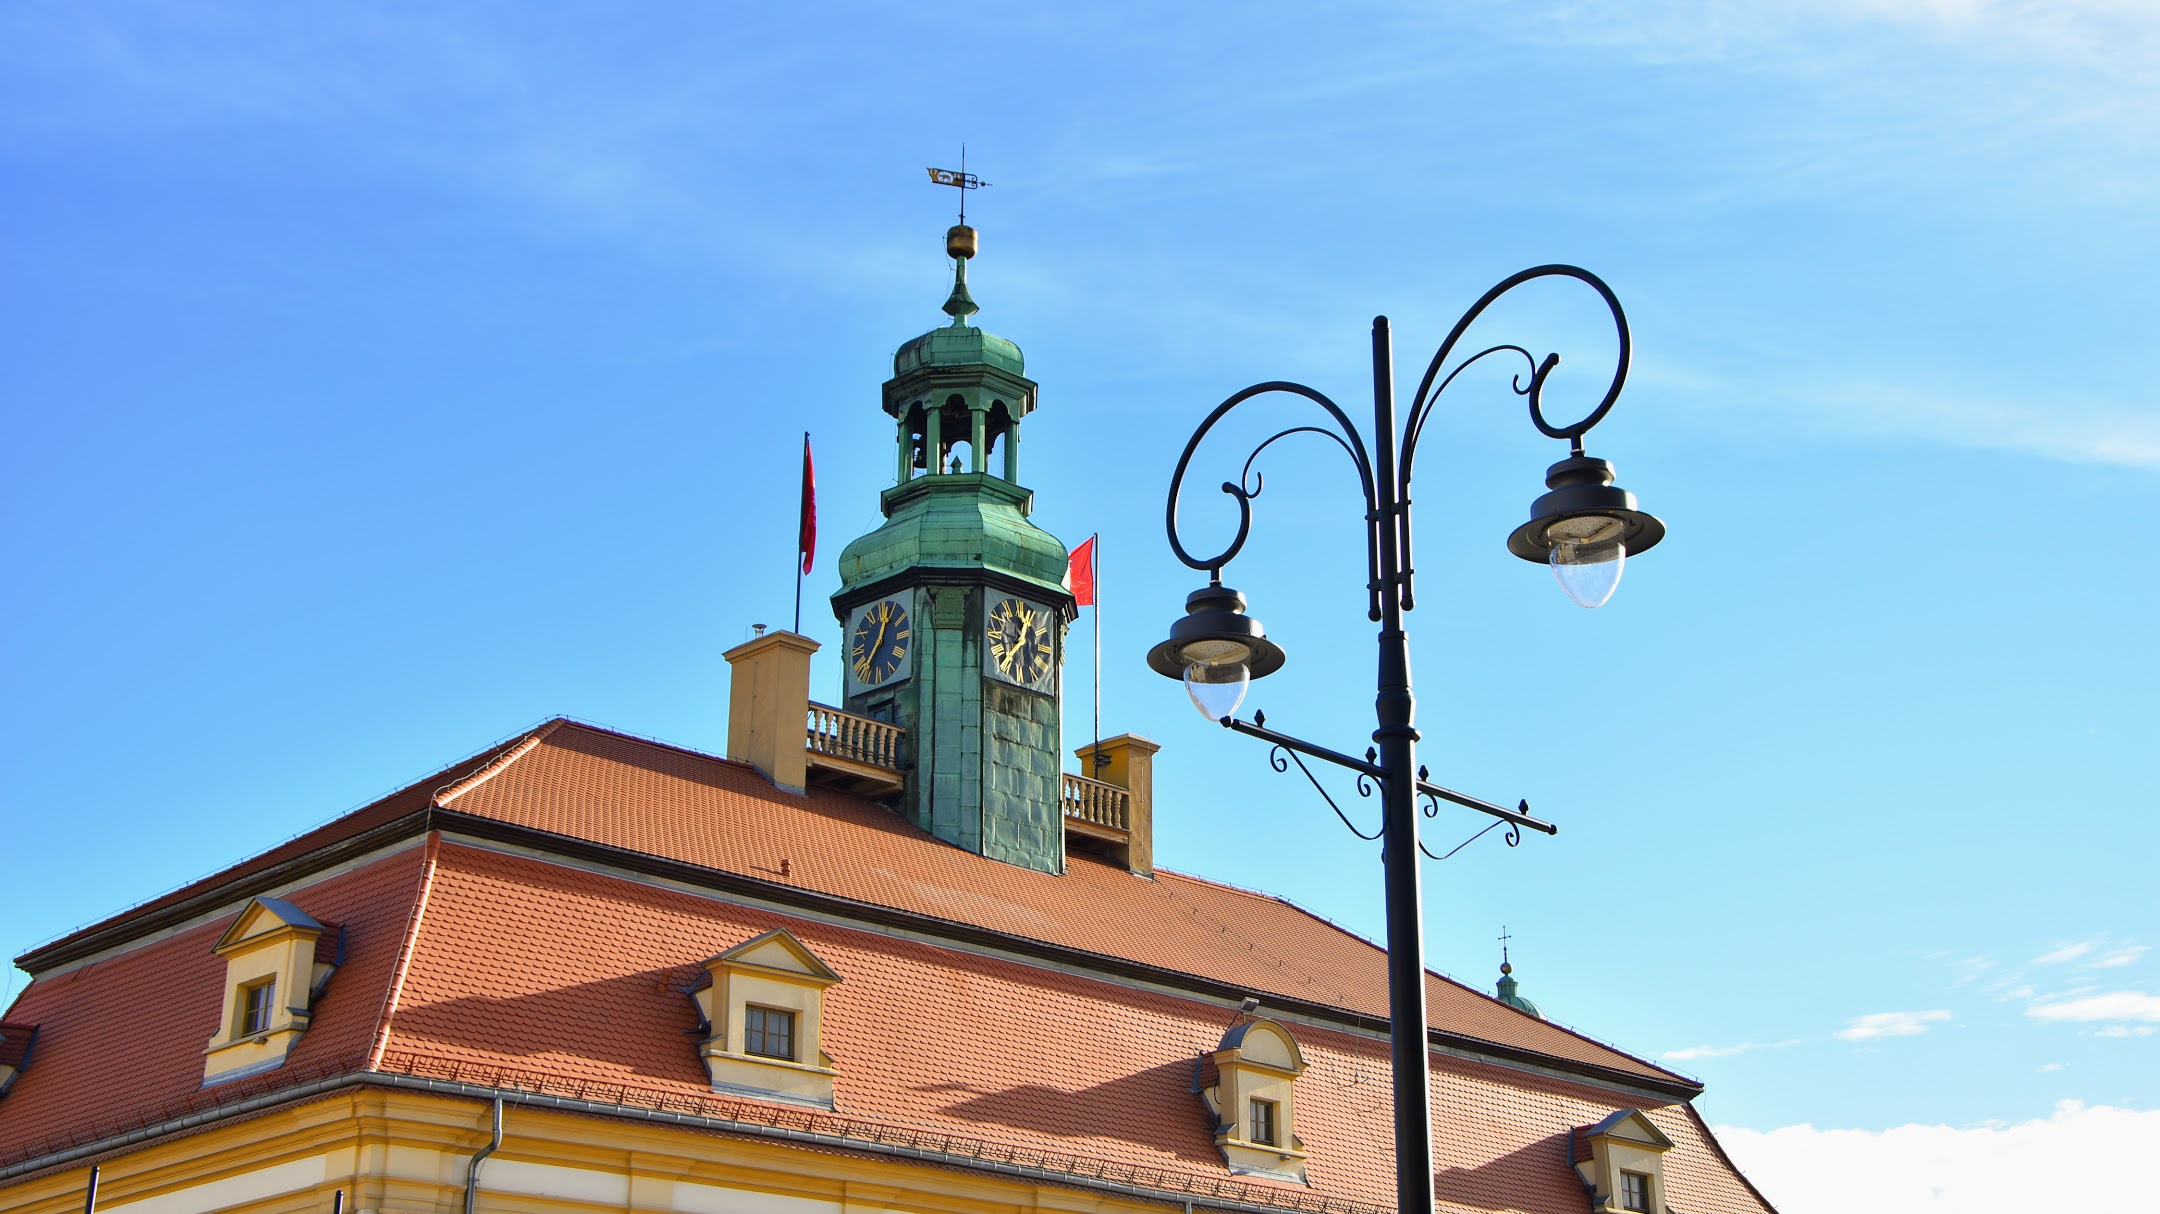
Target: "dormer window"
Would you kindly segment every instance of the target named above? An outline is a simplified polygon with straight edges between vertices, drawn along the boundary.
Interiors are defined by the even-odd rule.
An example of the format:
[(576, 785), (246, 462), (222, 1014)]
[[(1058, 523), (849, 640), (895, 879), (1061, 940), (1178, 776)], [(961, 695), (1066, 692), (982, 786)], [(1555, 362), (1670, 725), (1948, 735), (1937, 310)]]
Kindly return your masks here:
[(1284, 1026), (1271, 1020), (1256, 1020), (1230, 1029), (1216, 1050), (1202, 1058), (1215, 1064), (1216, 1082), (1202, 1090), (1203, 1098), (1216, 1120), (1215, 1140), (1233, 1174), (1248, 1174), (1303, 1181), (1306, 1155), (1296, 1132), (1296, 1099), (1293, 1085), (1305, 1066), (1295, 1040)]
[(714, 1091), (826, 1108), (833, 1106), (834, 1061), (821, 1049), (824, 992), (842, 979), (789, 932), (775, 929), (705, 961), (706, 976), (692, 990), (706, 1035), (700, 1049)]
[(1662, 1156), (1675, 1145), (1642, 1111), (1622, 1108), (1595, 1125), (1577, 1128), (1572, 1135), (1572, 1162), (1590, 1195), (1594, 1211), (1656, 1212), (1659, 1208), (1659, 1195), (1662, 1188)]
[(310, 1023), (314, 1001), (322, 992), (341, 959), (342, 931), (320, 922), (288, 900), (259, 896), (243, 907), (213, 948), (226, 962), (225, 987), (219, 1031), (211, 1037), (205, 1049), (204, 1084), (224, 1082), (280, 1066)]

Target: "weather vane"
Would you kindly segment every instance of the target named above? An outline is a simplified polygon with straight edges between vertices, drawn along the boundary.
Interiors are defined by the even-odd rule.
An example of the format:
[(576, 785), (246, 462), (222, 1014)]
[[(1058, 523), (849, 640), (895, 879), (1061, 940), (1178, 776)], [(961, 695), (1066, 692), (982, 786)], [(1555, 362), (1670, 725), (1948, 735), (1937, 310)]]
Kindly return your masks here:
[(1507, 928), (1503, 925), (1502, 933), (1497, 939), (1503, 944), (1503, 966), (1504, 972), (1508, 965), (1508, 947), (1507, 942), (1511, 939), (1511, 935), (1508, 933)]
[(961, 150), (961, 168), (957, 171), (932, 167), (927, 170), (933, 183), (955, 187), (960, 191), (959, 223), (964, 226), (966, 222), (965, 206), (966, 200), (966, 191), (985, 187), (990, 184), (965, 170), (965, 145)]

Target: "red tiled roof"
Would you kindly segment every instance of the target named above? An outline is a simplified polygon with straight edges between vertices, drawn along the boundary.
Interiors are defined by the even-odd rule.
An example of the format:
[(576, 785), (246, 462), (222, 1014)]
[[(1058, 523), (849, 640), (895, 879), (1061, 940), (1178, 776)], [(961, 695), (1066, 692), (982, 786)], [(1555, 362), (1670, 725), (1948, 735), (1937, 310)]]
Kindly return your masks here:
[[(1193, 1085), (1194, 1062), (1222, 1037), (1224, 1009), (1217, 1003), (784, 914), (542, 860), (433, 840), (290, 894), (297, 907), (345, 927), (350, 950), (286, 1067), (230, 1087), (199, 1090), (202, 1044), (215, 1028), (222, 964), (210, 950), (226, 919), (31, 983), (9, 1017), (45, 1023), (38, 1063), (0, 1105), (0, 1166), (251, 1094), (366, 1068), (699, 1112), (759, 1125), (798, 1125), (844, 1141), (926, 1143), (941, 1151), (1016, 1158), (1073, 1175), (1127, 1176), (1156, 1189), (1294, 1208), (1375, 1211), (1392, 1201), (1390, 1144), (1371, 1128), (1388, 1106), (1387, 1042), (1370, 1036), (1293, 1023), (1309, 1068), (1299, 1082), (1299, 1132), (1311, 1154), (1311, 1187), (1228, 1177)], [(823, 1045), (840, 1071), (831, 1114), (713, 1095), (688, 1033), (697, 1018), (687, 992), (702, 959), (783, 926), (843, 976), (826, 997)], [(1438, 1056), (1434, 1061), (1435, 1144), (1442, 1209), (1573, 1211), (1583, 1198), (1567, 1165), (1568, 1131), (1642, 1099), (1545, 1076)], [(1668, 1187), (1678, 1207), (1705, 1214), (1759, 1214), (1766, 1209), (1725, 1162), (1684, 1102), (1646, 1111), (1680, 1146), (1667, 1157)], [(139, 993), (154, 981), (172, 1015), (142, 1016)]]
[(24, 1022), (0, 1021), (0, 1066), (21, 1066), (29, 1050), (37, 1028), (36, 1023)]
[(350, 872), (332, 876), (289, 896), (316, 919), (339, 922), (345, 931), (345, 960), (316, 1004), (311, 1026), (295, 1046), (285, 1067), (248, 1082), (202, 1090), (204, 1047), (218, 1029), (227, 963), (211, 949), (233, 918), (232, 914), (104, 959), (34, 979), (7, 1012), (10, 1019), (39, 1023), (36, 1058), (0, 1103), (0, 1164), (85, 1142), (261, 1090), (289, 1085), (328, 1072), (359, 1069), (365, 1062), (420, 879), (423, 850), (417, 847)]
[[(1062, 876), (983, 859), (931, 836), (882, 807), (849, 794), (814, 788), (801, 797), (780, 792), (749, 766), (563, 721), (503, 750), (496, 766), (438, 798), (446, 809), (782, 885), (1215, 980), (1260, 995), (1275, 994), (1385, 1020), (1387, 1004), (1383, 950), (1282, 900), (1159, 868), (1152, 882), (1083, 855), (1072, 854)], [(1494, 1044), (1670, 1083), (1690, 1080), (1506, 1006), (1477, 990), (1428, 974), (1428, 1014), (1435, 1028)]]
[[(783, 793), (746, 765), (557, 719), (241, 864), (32, 952), (25, 968), (44, 968), (48, 958), (110, 944), (133, 924), (171, 917), (248, 891), (315, 851), (329, 849), (404, 818), (415, 832), (426, 821), (456, 830), (460, 815), (750, 879), (781, 890), (797, 890), (1196, 977), (1259, 995), (1274, 995), (1384, 1021), (1387, 1009), (1383, 950), (1279, 899), (1158, 868), (1152, 882), (1077, 852), (1059, 876), (990, 861), (940, 841), (876, 804), (850, 794), (813, 787), (805, 797)], [(1428, 1015), (1441, 1032), (1668, 1085), (1693, 1086), (1686, 1078), (1504, 1005), (1477, 990), (1428, 973)]]
[[(823, 1045), (839, 1072), (834, 1113), (817, 1117), (867, 1136), (885, 1128), (1021, 1152), (1076, 1157), (1253, 1202), (1302, 1204), (1310, 1198), (1369, 1208), (1392, 1204), (1392, 1156), (1387, 1135), (1372, 1132), (1389, 1108), (1387, 1041), (1309, 1024), (1291, 1024), (1309, 1068), (1298, 1081), (1298, 1131), (1310, 1155), (1310, 1188), (1257, 1180), (1228, 1183), (1202, 1101), (1192, 1090), (1195, 1062), (1221, 1040), (1225, 1014), (1219, 1004), (768, 911), (517, 856), (446, 844), (388, 1037), (385, 1068), (491, 1078), (528, 1073), (560, 1090), (630, 1090), (658, 1100), (715, 1101), (688, 1033), (698, 1018), (687, 994), (701, 959), (782, 926), (843, 977), (825, 996)], [(1446, 1210), (1576, 1210), (1583, 1198), (1567, 1160), (1569, 1131), (1642, 1099), (1483, 1063), (1434, 1058), (1436, 1182)], [(1684, 1103), (1646, 1111), (1680, 1146), (1666, 1161), (1676, 1207), (1711, 1214), (1764, 1209), (1710, 1151)], [(740, 1117), (756, 1101), (723, 1101)]]

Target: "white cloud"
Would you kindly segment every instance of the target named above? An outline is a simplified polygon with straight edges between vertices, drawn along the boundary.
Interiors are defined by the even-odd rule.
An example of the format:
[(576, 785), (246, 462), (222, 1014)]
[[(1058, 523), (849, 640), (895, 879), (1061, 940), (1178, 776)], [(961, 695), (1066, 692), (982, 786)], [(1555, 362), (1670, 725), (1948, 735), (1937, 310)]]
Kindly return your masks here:
[(2092, 942), (2086, 941), (2061, 945), (2035, 958), (2033, 963), (2043, 965), (2064, 963), (2086, 955), (2093, 949)]
[(1912, 1124), (1881, 1131), (1820, 1129), (1804, 1124), (1767, 1131), (1718, 1126), (1716, 1135), (1744, 1172), (1784, 1214), (1913, 1214), (1917, 1211), (1954, 1211), (1958, 1214), (2026, 1214), (2031, 1210), (2145, 1208), (2151, 1201), (2150, 1179), (2131, 1163), (2160, 1153), (2160, 1113), (2063, 1101), (2049, 1118), (2008, 1125), (1962, 1128)]
[(1662, 1061), (1685, 1061), (1703, 1058), (1727, 1057), (1765, 1049), (1778, 1049), (1800, 1044), (1803, 1039), (1790, 1039), (1782, 1042), (1760, 1044), (1750, 1041), (1730, 1046), (1697, 1046), (1664, 1052), (1659, 1056)]
[(2095, 1031), (2093, 1035), (2102, 1038), (2132, 1038), (2153, 1036), (2155, 1028), (2145, 1025), (2133, 1026), (2111, 1025)]
[(2149, 946), (2133, 945), (2114, 950), (2090, 963), (2092, 968), (2116, 968), (2130, 965), (2136, 962), (2140, 956), (2149, 950)]
[(1930, 1023), (1950, 1020), (1953, 1016), (1949, 1010), (1939, 1009), (1919, 1012), (1884, 1012), (1868, 1014), (1854, 1018), (1846, 1028), (1837, 1031), (1834, 1035), (1841, 1040), (1855, 1041), (1886, 1037), (1916, 1036), (1925, 1033)]
[(2096, 969), (2125, 967), (2136, 963), (2150, 947), (2140, 944), (2111, 944), (2107, 933), (2101, 933), (2086, 940), (2061, 944), (2034, 959), (2034, 965), (2052, 965), (2081, 960), (2084, 967)]
[(2064, 1069), (2064, 1064), (2059, 1062), (2052, 1062), (2041, 1065), (2038, 1069), (2039, 1073), (2050, 1073), (2062, 1071)]
[(2044, 1022), (2087, 1022), (2111, 1020), (2134, 1021), (2160, 1021), (2160, 996), (2132, 991), (2116, 991), (2072, 997), (2054, 997), (2037, 1001), (2026, 1008), (2027, 1017)]

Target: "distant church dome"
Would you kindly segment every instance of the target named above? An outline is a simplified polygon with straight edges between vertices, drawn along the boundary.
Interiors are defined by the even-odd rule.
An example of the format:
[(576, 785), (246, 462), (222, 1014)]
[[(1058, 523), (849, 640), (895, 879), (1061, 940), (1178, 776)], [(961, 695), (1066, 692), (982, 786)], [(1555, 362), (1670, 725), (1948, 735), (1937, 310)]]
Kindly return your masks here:
[(1501, 966), (1501, 977), (1496, 986), (1496, 993), (1499, 1001), (1539, 1019), (1543, 1019), (1542, 1014), (1535, 1004), (1518, 993), (1518, 984), (1512, 976), (1512, 965), (1504, 961)]

